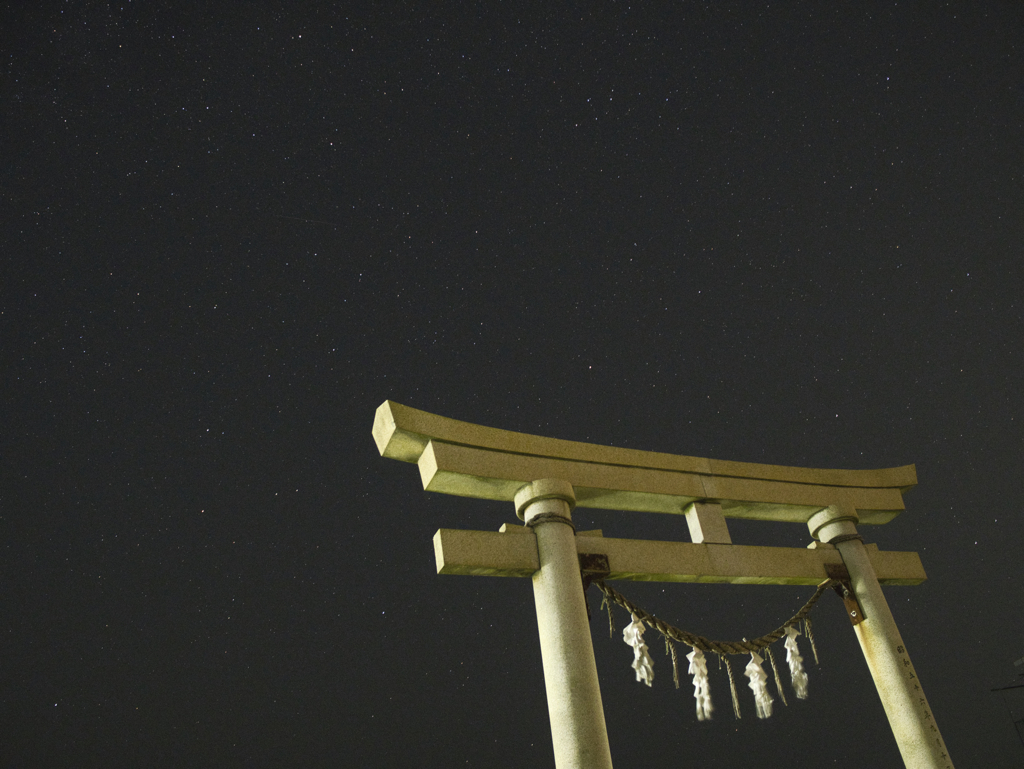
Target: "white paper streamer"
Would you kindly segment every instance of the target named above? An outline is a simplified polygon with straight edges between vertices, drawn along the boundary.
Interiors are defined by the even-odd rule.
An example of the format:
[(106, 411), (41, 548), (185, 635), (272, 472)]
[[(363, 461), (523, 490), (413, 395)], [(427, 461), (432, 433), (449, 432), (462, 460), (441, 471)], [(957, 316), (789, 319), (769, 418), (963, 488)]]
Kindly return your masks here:
[(797, 697), (805, 700), (808, 696), (808, 677), (803, 666), (803, 659), (799, 652), (796, 637), (801, 633), (794, 627), (790, 626), (786, 628), (787, 637), (784, 643), (787, 654), (787, 662), (790, 668), (792, 684)]
[(754, 694), (757, 713), (758, 718), (764, 719), (772, 716), (772, 698), (768, 693), (766, 685), (767, 677), (761, 666), (763, 659), (757, 653), (751, 652), (751, 661), (746, 665), (745, 674), (750, 680), (749, 685)]
[(623, 638), (626, 643), (633, 647), (634, 653), (634, 659), (632, 666), (636, 672), (636, 680), (644, 682), (648, 686), (652, 685), (654, 676), (653, 671), (653, 661), (648, 652), (647, 646), (643, 640), (643, 634), (646, 628), (644, 623), (633, 613), (631, 624), (624, 628)]
[(694, 694), (696, 702), (696, 712), (698, 720), (703, 721), (711, 718), (711, 714), (713, 709), (711, 701), (708, 674), (706, 662), (703, 652), (694, 647), (693, 651), (685, 656), (690, 662), (688, 672), (693, 676)]

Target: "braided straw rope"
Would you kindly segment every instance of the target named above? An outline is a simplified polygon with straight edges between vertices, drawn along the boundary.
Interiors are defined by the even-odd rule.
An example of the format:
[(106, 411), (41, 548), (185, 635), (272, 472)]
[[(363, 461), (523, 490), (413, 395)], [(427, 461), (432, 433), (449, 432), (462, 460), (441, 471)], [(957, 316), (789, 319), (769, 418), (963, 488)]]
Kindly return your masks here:
[(602, 592), (608, 605), (610, 629), (613, 627), (611, 619), (611, 602), (616, 603), (666, 637), (681, 643), (685, 643), (704, 652), (712, 652), (720, 655), (735, 654), (745, 654), (765, 649), (771, 644), (784, 636), (787, 627), (795, 626), (807, 617), (815, 604), (828, 588), (840, 583), (830, 579), (819, 584), (815, 592), (797, 613), (778, 628), (758, 638), (736, 642), (716, 641), (694, 634), (668, 624), (639, 608), (617, 591), (607, 585), (601, 580), (592, 581)]

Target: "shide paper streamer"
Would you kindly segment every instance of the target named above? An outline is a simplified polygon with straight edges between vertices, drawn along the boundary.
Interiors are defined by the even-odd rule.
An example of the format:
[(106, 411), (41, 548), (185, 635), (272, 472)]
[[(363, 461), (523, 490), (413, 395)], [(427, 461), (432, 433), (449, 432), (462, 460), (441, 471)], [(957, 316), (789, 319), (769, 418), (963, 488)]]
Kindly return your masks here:
[(692, 652), (686, 655), (690, 663), (688, 671), (693, 676), (694, 694), (696, 702), (696, 712), (698, 720), (703, 721), (711, 718), (713, 707), (711, 702), (709, 681), (706, 662), (703, 652), (695, 647)]
[(797, 698), (805, 700), (808, 696), (808, 676), (804, 670), (802, 657), (799, 652), (796, 639), (800, 633), (795, 627), (789, 626), (786, 630), (787, 637), (784, 645), (787, 652), (787, 662), (790, 669), (792, 684)]
[(648, 652), (648, 648), (643, 639), (643, 634), (646, 629), (644, 623), (633, 613), (631, 623), (623, 630), (623, 640), (634, 649), (634, 659), (632, 666), (636, 673), (636, 681), (641, 681), (650, 687), (654, 680), (653, 667), (653, 661)]
[(769, 718), (772, 714), (772, 698), (767, 691), (767, 676), (761, 666), (763, 659), (755, 652), (751, 652), (751, 659), (746, 666), (745, 674), (750, 680), (748, 685), (754, 694), (757, 716), (761, 719)]

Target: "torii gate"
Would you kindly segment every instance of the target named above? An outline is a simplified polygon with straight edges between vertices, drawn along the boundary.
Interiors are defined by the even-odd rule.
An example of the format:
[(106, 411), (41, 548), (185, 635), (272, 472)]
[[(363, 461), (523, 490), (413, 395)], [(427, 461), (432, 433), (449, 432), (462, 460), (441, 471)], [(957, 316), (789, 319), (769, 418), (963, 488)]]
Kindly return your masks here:
[[(418, 464), (425, 490), (512, 503), (526, 527), (502, 526), (499, 532), (441, 529), (433, 537), (438, 574), (532, 577), (556, 765), (557, 769), (611, 769), (612, 765), (582, 582), (580, 554), (607, 557), (607, 579), (679, 582), (717, 582), (767, 584), (817, 584), (846, 568), (857, 605), (849, 614), (906, 766), (911, 769), (952, 769), (952, 763), (879, 584), (920, 584), (926, 577), (918, 554), (911, 552), (884, 552), (863, 543), (855, 524), (884, 524), (904, 510), (902, 494), (917, 483), (914, 465), (876, 470), (809, 469), (716, 460), (596, 445), (512, 432), (454, 420), (386, 401), (377, 409), (372, 433), (382, 456)], [(575, 505), (605, 509), (685, 514), (693, 543), (604, 538), (599, 532), (575, 533), (570, 514)], [(726, 517), (806, 523), (815, 541), (807, 549), (732, 545)]]

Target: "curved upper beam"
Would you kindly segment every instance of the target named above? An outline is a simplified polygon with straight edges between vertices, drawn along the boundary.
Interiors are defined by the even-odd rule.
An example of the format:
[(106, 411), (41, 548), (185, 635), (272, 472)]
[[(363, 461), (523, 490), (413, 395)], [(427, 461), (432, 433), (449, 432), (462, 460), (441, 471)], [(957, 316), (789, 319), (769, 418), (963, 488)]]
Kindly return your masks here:
[(560, 478), (573, 484), (578, 506), (681, 514), (692, 501), (720, 502), (724, 516), (805, 523), (816, 511), (835, 503), (856, 507), (862, 523), (886, 523), (904, 509), (902, 493), (917, 484), (914, 465), (876, 470), (812, 469), (719, 460), (596, 445), (501, 430), (455, 420), (386, 401), (377, 410), (372, 433), (382, 456), (418, 464), (425, 489), (462, 496), (509, 501), (523, 484), (542, 478)]

